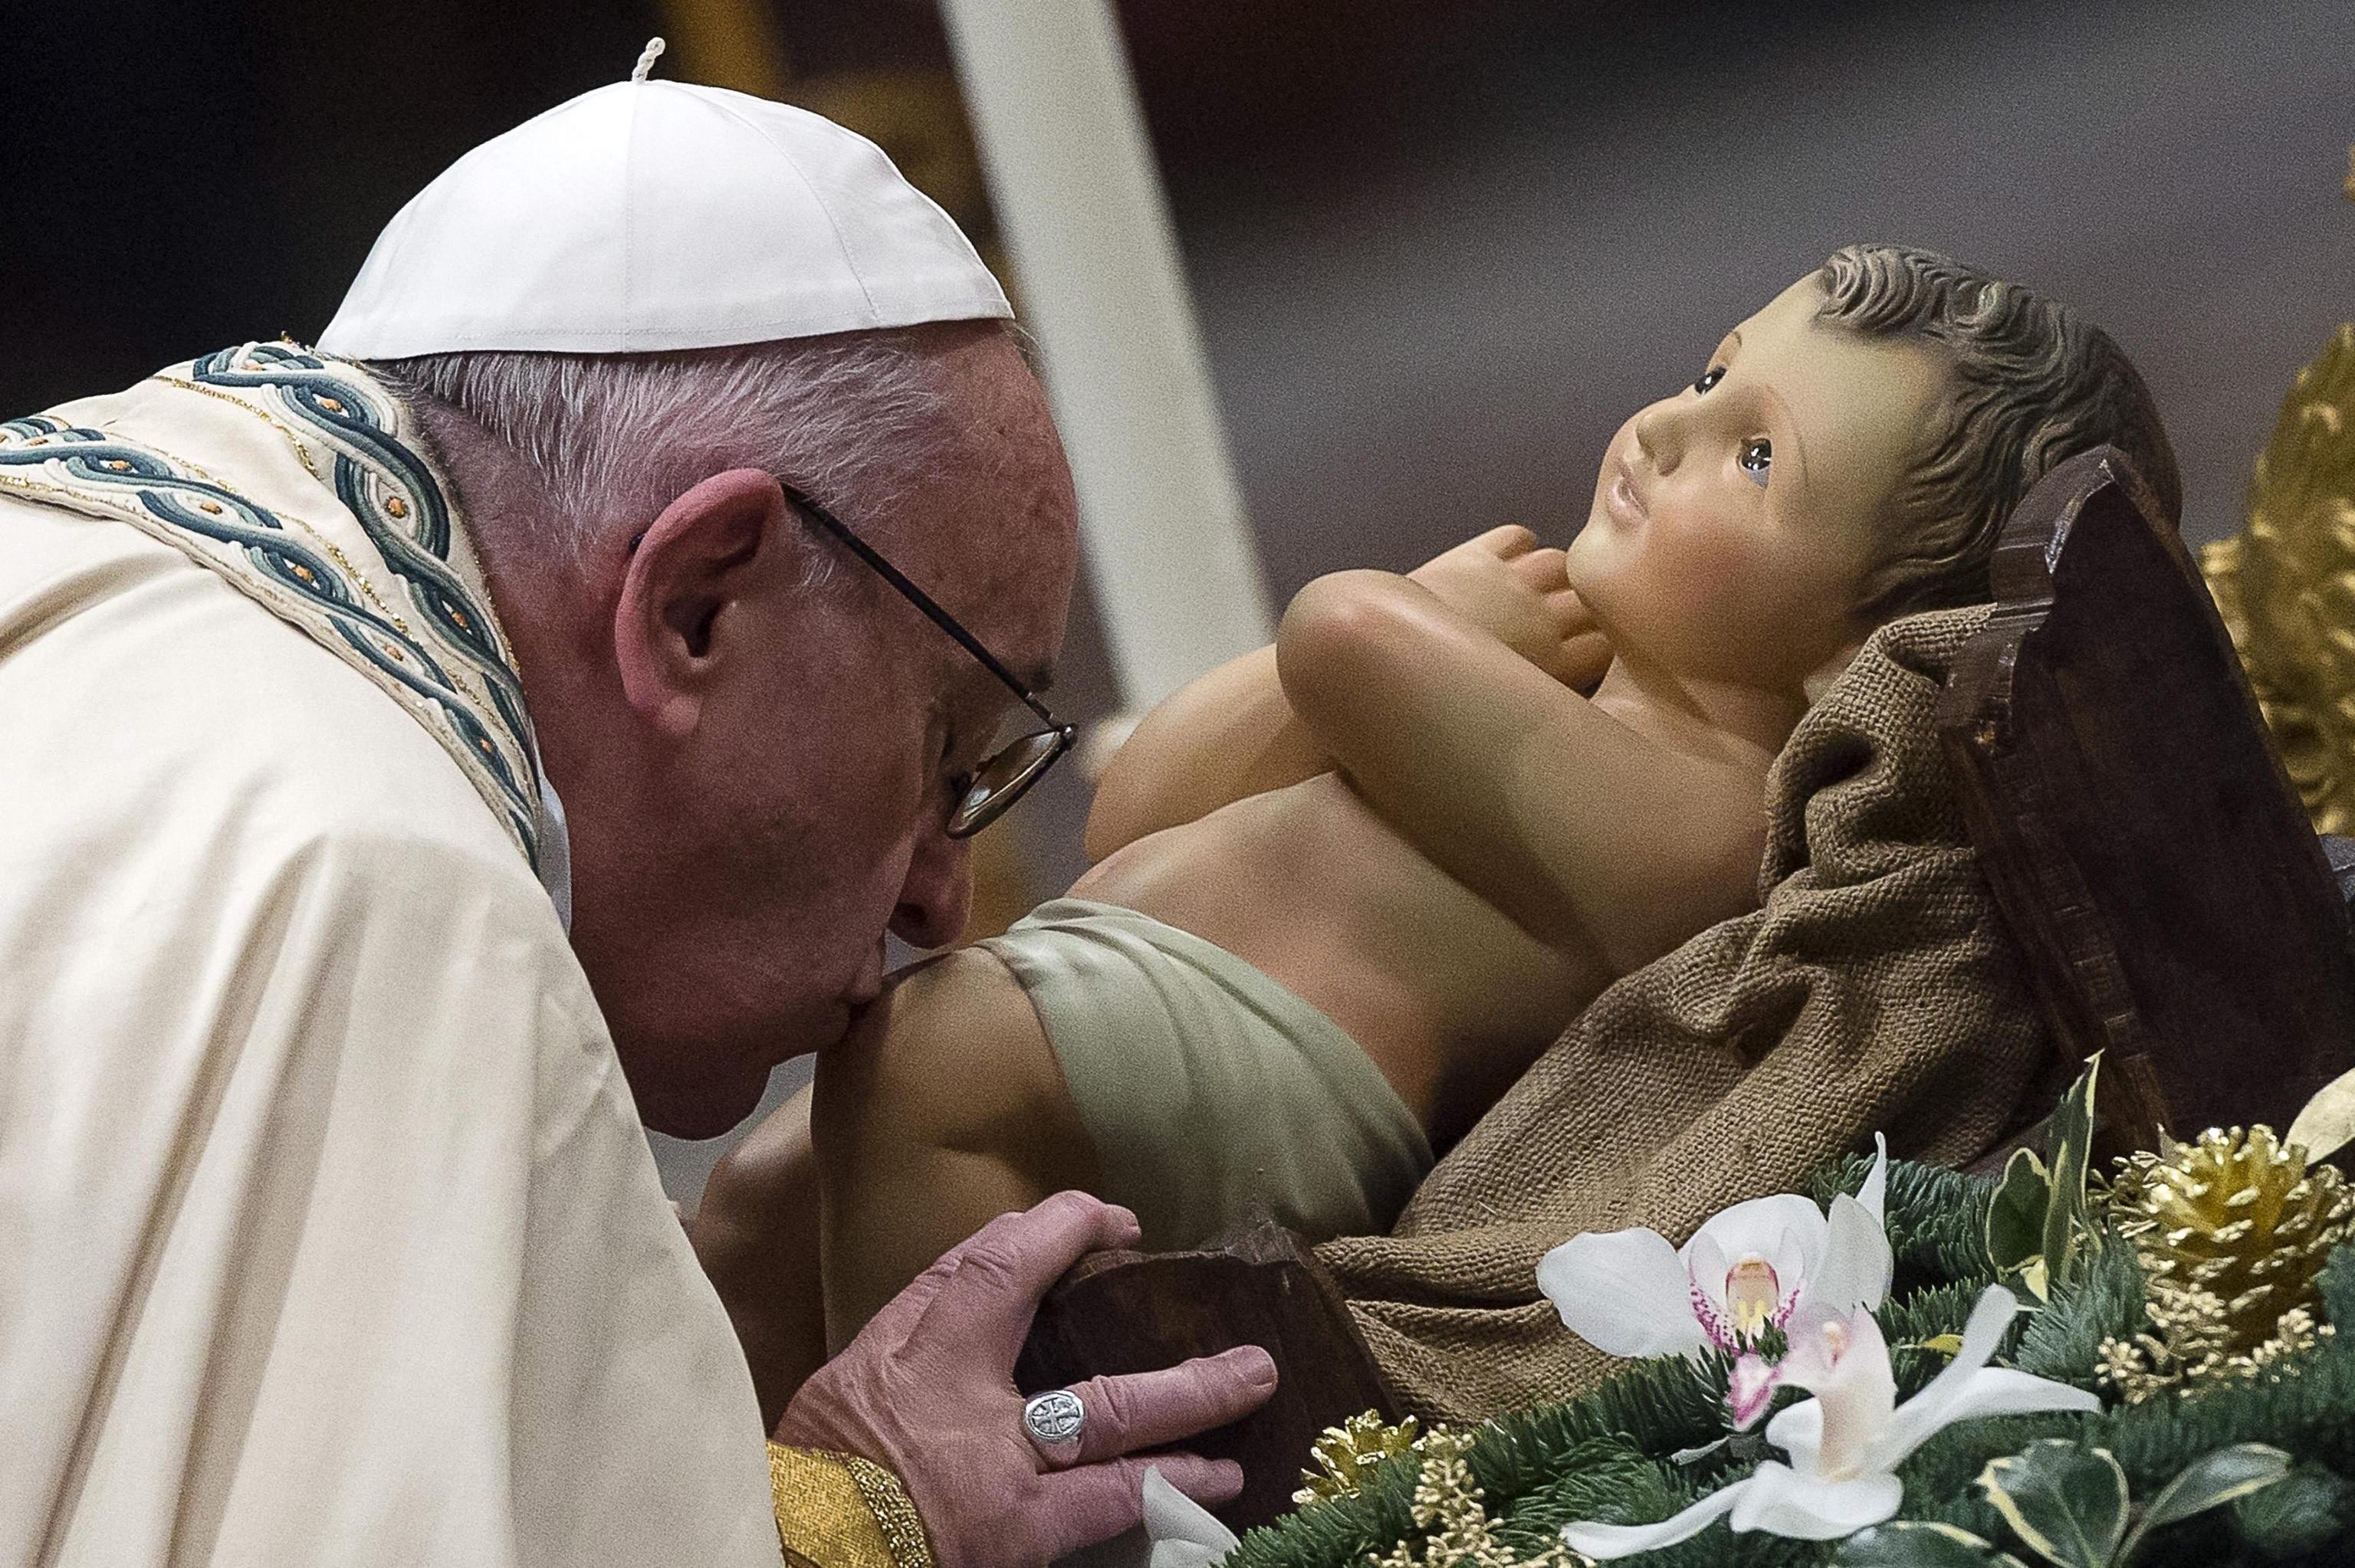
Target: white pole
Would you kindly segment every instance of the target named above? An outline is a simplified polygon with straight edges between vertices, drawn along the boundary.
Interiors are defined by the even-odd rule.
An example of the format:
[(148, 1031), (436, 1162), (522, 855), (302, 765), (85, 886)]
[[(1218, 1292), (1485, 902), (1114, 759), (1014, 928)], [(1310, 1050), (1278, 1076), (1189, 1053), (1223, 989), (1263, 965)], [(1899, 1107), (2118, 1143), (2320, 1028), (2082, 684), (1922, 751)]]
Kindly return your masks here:
[(1268, 599), (1206, 369), (1195, 317), (1110, 0), (946, 0), (943, 5), (971, 116), (1019, 287), (1026, 320), (1044, 351), (1049, 392), (1073, 469), (1092, 577), (1125, 705), (1139, 712), (1211, 666), (1272, 640)]

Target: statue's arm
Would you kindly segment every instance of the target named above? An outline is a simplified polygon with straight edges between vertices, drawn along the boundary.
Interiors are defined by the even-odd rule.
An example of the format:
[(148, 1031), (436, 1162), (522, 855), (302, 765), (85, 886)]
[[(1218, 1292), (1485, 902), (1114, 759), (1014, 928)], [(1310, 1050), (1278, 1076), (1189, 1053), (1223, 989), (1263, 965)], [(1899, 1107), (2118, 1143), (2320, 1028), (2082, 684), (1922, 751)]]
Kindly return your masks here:
[[(1154, 831), (1193, 821), (1232, 801), (1300, 782), (1335, 768), (1335, 758), (1313, 726), (1301, 722), (1279, 676), (1277, 648), (1270, 647), (1236, 659), (1197, 680), (1157, 706), (1137, 727), (1103, 775), (1086, 832), (1086, 850), (1094, 861)], [(1530, 529), (1510, 524), (1491, 529), (1444, 552), (1399, 580), (1410, 581), (1551, 680), (1588, 688), (1600, 679), (1610, 654), (1598, 630), (1567, 587), (1561, 549), (1541, 548)]]
[(1022, 1210), (1061, 1188), (1102, 1188), (1094, 1150), (1065, 1083), (1060, 1062), (1028, 999), (1002, 961), (983, 948), (951, 951), (902, 974), (863, 1016), (843, 1045), (820, 1054), (810, 1124), (821, 1187), (820, 1275), (827, 1349), (837, 1352), (887, 1303), (948, 1250), (1000, 1213)]
[(1156, 706), (1124, 744), (1100, 779), (1083, 841), (1092, 863), (1149, 833), (1196, 820), (1232, 801), (1301, 781), (1332, 768), (1332, 760), (1290, 707), (1277, 676), (1273, 646), (1236, 658), (1194, 681)]
[(1726, 899), (1755, 866), (1761, 821), (1755, 786), (1666, 754), (1416, 582), (1390, 573), (1336, 573), (1304, 588), (1286, 613), (1277, 646), (1281, 679), (1293, 707), (1365, 798), (1426, 857), (1545, 942), (1593, 941), (1617, 969), (1635, 967), (1690, 931), (1741, 912)]

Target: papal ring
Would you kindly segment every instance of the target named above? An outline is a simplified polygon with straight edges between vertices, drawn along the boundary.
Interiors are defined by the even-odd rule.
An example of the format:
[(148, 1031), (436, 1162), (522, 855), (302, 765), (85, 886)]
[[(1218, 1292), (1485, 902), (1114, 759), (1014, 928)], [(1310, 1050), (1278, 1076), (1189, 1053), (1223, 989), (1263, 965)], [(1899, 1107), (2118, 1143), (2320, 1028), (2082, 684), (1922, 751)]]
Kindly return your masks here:
[(1068, 1464), (1076, 1458), (1086, 1417), (1084, 1406), (1078, 1395), (1067, 1390), (1051, 1390), (1029, 1398), (1024, 1405), (1022, 1418), (1023, 1429), (1041, 1456), (1052, 1464)]

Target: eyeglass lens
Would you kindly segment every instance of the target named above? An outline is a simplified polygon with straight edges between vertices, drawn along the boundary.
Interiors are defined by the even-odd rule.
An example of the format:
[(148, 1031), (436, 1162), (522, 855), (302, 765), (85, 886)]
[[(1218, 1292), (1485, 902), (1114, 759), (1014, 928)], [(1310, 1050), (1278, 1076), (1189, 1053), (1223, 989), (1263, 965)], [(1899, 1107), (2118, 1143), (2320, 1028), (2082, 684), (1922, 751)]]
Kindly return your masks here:
[(1072, 744), (1073, 733), (1068, 726), (1038, 732), (1019, 738), (983, 761), (951, 816), (946, 831), (953, 837), (965, 837), (980, 831), (1006, 810)]

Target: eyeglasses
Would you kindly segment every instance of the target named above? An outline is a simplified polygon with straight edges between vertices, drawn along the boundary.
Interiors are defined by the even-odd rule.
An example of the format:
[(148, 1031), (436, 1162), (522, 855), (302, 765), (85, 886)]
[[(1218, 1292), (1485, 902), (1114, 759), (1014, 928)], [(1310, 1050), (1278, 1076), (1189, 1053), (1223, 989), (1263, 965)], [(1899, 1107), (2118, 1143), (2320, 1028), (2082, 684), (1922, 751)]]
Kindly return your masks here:
[(1047, 727), (1018, 738), (982, 761), (974, 771), (950, 781), (955, 800), (945, 831), (952, 839), (969, 838), (1005, 813), (1076, 741), (1076, 728), (1056, 718), (1033, 692), (1020, 683), (978, 640), (839, 519), (796, 488), (781, 481), (784, 496), (859, 558), (958, 644), (1020, 700)]

